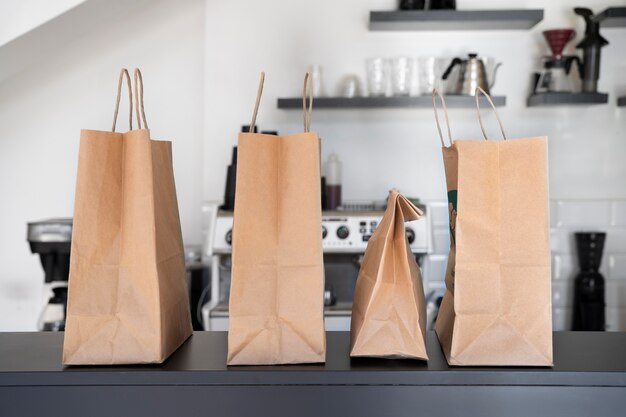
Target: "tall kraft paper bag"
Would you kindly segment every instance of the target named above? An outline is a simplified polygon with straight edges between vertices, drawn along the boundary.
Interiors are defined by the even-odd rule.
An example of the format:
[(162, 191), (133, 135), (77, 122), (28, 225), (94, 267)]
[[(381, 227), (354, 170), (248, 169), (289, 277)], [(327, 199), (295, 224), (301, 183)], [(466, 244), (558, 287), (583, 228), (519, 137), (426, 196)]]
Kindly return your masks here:
[[(449, 202), (451, 245), (445, 281), (446, 289), (436, 322), (436, 332), (449, 365), (492, 366), (552, 366), (551, 285), (547, 164), (547, 137), (536, 137), (507, 140), (499, 117), (490, 97), (478, 88), (476, 98), (479, 121), (485, 140), (457, 140), (448, 147), (444, 143), (435, 106), (435, 116), (442, 146)], [(484, 94), (493, 108), (505, 140), (499, 141), (487, 140), (478, 108), (480, 93)], [(447, 123), (448, 119), (444, 98), (439, 94), (443, 105)], [(433, 106), (438, 92), (433, 91)], [(450, 128), (448, 123), (448, 135), (451, 142)]]
[(309, 132), (312, 100), (307, 114), (305, 100), (309, 74), (305, 78), (303, 93), (304, 133), (285, 136), (257, 134), (253, 133), (265, 74), (261, 74), (258, 94), (249, 133), (240, 133), (238, 140), (238, 159), (233, 231), (232, 266), (229, 312), (228, 365), (246, 365), (312, 363), (324, 362), (326, 349), (323, 312), (324, 277), (321, 234), (321, 209), (319, 140), (316, 133)]
[(375, 357), (428, 359), (425, 345), (426, 317), (426, 306), (420, 271), (405, 234), (405, 222), (421, 218), (422, 211), (393, 189), (388, 196), (386, 212), (368, 243), (361, 268), (357, 280), (352, 310), (351, 329), (351, 356), (371, 356)]
[[(183, 248), (173, 173), (171, 142), (151, 140), (143, 109), (143, 88), (140, 71), (135, 70), (135, 96), (140, 83), (142, 99), (136, 98), (138, 130), (132, 130), (132, 96), (128, 72), (124, 68), (120, 75), (115, 113), (112, 131), (82, 130), (80, 144), (74, 214), (67, 314), (62, 363), (69, 365), (93, 365), (161, 363), (189, 337), (192, 331), (187, 290)], [(125, 133), (114, 132), (123, 78), (127, 80), (131, 106), (130, 131)], [(139, 103), (145, 129), (141, 124)]]

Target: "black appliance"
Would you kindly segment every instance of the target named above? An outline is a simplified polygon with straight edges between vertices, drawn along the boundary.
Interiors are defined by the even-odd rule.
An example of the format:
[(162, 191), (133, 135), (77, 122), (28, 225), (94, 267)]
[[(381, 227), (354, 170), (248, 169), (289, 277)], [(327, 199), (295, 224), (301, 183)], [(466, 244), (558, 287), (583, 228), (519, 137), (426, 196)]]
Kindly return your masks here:
[(237, 158), (237, 147), (235, 146), (232, 150), (231, 163), (227, 169), (226, 181), (223, 204), (220, 208), (224, 210), (233, 211), (234, 209), (235, 192), (236, 184)]
[(585, 33), (584, 37), (576, 47), (578, 49), (582, 49), (583, 53), (582, 63), (580, 66), (580, 71), (582, 78), (582, 91), (596, 93), (600, 70), (601, 48), (608, 45), (608, 41), (599, 34), (601, 17), (593, 15), (593, 12), (587, 8), (575, 8), (574, 13), (584, 18), (586, 25)]
[(573, 331), (605, 331), (605, 281), (599, 270), (601, 262), (606, 233), (602, 232), (580, 232), (575, 234), (580, 271), (575, 278), (574, 287), (574, 306)]
[(456, 0), (400, 0), (399, 5), (399, 10), (456, 10)]
[(38, 326), (39, 330), (50, 331), (64, 331), (67, 300), (67, 287), (69, 275), (72, 226), (72, 219), (65, 219), (52, 219), (28, 223), (27, 230), (27, 238), (32, 253), (39, 255), (44, 272), (44, 281), (51, 294), (40, 315)]

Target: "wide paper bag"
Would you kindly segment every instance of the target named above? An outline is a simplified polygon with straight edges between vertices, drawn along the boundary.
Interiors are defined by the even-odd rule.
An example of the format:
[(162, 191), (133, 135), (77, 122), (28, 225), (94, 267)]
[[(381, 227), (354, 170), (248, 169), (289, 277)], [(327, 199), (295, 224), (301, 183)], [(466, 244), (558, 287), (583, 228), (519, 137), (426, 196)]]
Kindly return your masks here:
[[(450, 365), (552, 366), (551, 285), (547, 164), (547, 137), (537, 137), (499, 141), (487, 140), (457, 140), (449, 146), (445, 146), (437, 120), (442, 145), (449, 204), (451, 244), (445, 281), (446, 289), (436, 322), (436, 331), (447, 360)], [(496, 111), (504, 139), (504, 130)]]
[[(131, 104), (131, 132), (115, 133), (115, 120), (112, 132), (89, 130), (81, 131), (74, 214), (67, 314), (62, 363), (68, 365), (161, 363), (190, 336), (192, 331), (187, 290), (183, 248), (173, 173), (171, 142), (151, 140), (147, 124), (143, 130), (138, 116), (139, 130), (132, 130), (132, 108)], [(128, 80), (130, 94), (130, 78), (124, 69), (120, 75), (117, 105), (123, 76)], [(135, 84), (139, 74), (136, 69)]]
[[(238, 159), (233, 231), (232, 267), (229, 308), (228, 365), (312, 363), (325, 361), (325, 340), (323, 308), (324, 275), (321, 236), (321, 208), (319, 140), (317, 134), (309, 131), (310, 117), (305, 111), (305, 132), (287, 136), (241, 133), (238, 139)], [(250, 132), (253, 132), (263, 81), (262, 75)]]
[(389, 194), (386, 210), (382, 219), (369, 241), (357, 279), (351, 319), (351, 356), (368, 356), (392, 358), (405, 358), (428, 359), (425, 345), (426, 317), (426, 306), (420, 270), (405, 235), (405, 222), (418, 219), (424, 213), (408, 200), (393, 189)]

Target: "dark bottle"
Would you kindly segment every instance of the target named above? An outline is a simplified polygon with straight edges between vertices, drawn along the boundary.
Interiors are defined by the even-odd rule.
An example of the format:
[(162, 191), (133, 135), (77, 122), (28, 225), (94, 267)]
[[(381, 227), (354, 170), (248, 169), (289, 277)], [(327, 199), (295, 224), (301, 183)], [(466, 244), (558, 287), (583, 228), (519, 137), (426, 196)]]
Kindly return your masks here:
[(599, 272), (606, 233), (600, 232), (580, 232), (575, 234), (580, 270), (579, 274), (575, 277), (573, 331), (605, 331), (605, 285), (604, 278)]
[(224, 196), (224, 201), (221, 209), (229, 211), (233, 211), (234, 207), (236, 184), (237, 158), (237, 148), (236, 146), (232, 148), (231, 164), (227, 168), (226, 182)]

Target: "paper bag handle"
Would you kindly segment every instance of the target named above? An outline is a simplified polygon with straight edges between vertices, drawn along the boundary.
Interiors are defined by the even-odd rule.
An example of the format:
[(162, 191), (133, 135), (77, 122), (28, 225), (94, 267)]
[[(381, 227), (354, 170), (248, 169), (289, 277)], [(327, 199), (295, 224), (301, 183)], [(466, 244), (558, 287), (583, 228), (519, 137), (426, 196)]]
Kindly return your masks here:
[(257, 95), (256, 99), (251, 122), (249, 128), (249, 133), (253, 133), (254, 131), (256, 120), (257, 115), (263, 90), (265, 76), (265, 72), (261, 72), (259, 82)]
[[(304, 128), (304, 132), (309, 132), (310, 130), (312, 113), (313, 103), (313, 81), (311, 76), (309, 72), (306, 72), (304, 79), (302, 98), (303, 102), (303, 114)], [(307, 87), (308, 89), (309, 97), (308, 110), (307, 109)]]
[[(144, 92), (143, 81), (141, 72), (139, 68), (135, 68), (134, 73), (134, 90), (137, 121), (139, 129), (142, 129), (142, 118), (145, 129), (149, 129), (146, 119), (144, 107)], [(141, 88), (138, 90), (139, 86)]]
[(121, 94), (123, 80), (126, 79), (128, 88), (129, 105), (130, 111), (129, 118), (129, 122), (130, 130), (132, 130), (132, 119), (133, 103), (132, 95), (131, 82), (129, 74), (127, 68), (122, 68), (120, 72), (118, 83), (117, 91), (117, 95), (115, 105), (112, 127), (111, 131), (115, 133), (116, 127), (117, 117), (118, 117)]
[(488, 140), (488, 138), (485, 130), (483, 124), (480, 112), (479, 93), (483, 94), (486, 97), (492, 108), (499, 125), (504, 140), (506, 140), (506, 135), (504, 130), (503, 125), (496, 108), (489, 94), (488, 94), (480, 87), (476, 87), (475, 94), (476, 105), (478, 118), (481, 129), (485, 140)]
[(441, 100), (445, 118), (448, 136), (450, 144), (452, 144), (452, 138), (447, 109), (444, 97), (437, 89), (432, 89), (432, 96), (433, 108), (437, 127), (441, 142), (442, 146), (446, 147), (443, 136), (439, 120), (436, 103), (436, 97), (438, 96)]

